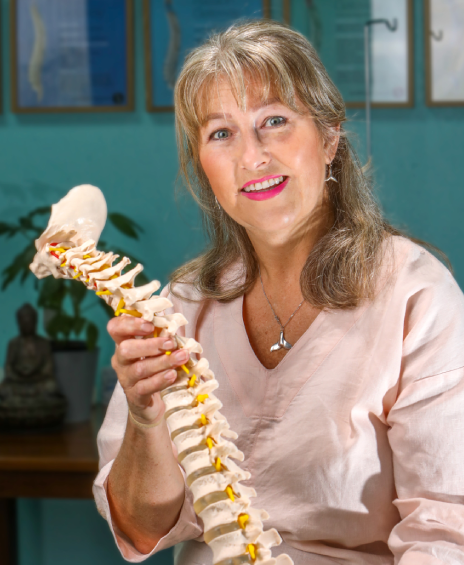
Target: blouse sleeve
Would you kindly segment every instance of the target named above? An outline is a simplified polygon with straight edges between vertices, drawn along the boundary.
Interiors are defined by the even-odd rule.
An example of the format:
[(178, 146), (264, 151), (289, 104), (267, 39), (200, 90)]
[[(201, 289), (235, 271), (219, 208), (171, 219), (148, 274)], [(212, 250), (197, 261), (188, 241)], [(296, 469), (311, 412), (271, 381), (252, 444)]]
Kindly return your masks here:
[(397, 399), (389, 413), (387, 420), (390, 427), (388, 434), (393, 454), (393, 463), (397, 497), (394, 503), (398, 509), (401, 520), (392, 530), (388, 543), (395, 556), (395, 565), (462, 565), (464, 561), (464, 367), (464, 296), (449, 272), (427, 253), (434, 273), (408, 299), (405, 319), (402, 369)]
[[(107, 496), (107, 479), (112, 466), (121, 446), (125, 432), (128, 413), (127, 401), (122, 388), (118, 382), (107, 410), (103, 424), (98, 434), (97, 443), (99, 454), (99, 472), (93, 486), (93, 493), (99, 513), (107, 520), (117, 546), (123, 556), (127, 561), (135, 563), (140, 562), (160, 551), (183, 541), (196, 538), (202, 535), (202, 529), (198, 521), (193, 508), (193, 497), (191, 492), (185, 484), (185, 495), (184, 501), (178, 521), (173, 527), (148, 554), (143, 554), (138, 551), (131, 540), (113, 524)], [(167, 296), (167, 290), (163, 289), (162, 295)], [(185, 482), (185, 472), (179, 467), (184, 477)]]

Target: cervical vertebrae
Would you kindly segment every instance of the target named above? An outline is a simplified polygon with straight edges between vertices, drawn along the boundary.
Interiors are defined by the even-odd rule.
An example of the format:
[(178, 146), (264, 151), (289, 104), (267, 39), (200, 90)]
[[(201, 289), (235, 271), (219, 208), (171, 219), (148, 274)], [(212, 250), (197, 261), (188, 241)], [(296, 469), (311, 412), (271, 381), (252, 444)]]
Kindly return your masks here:
[(243, 461), (244, 456), (230, 440), (237, 439), (237, 434), (231, 430), (226, 419), (219, 411), (223, 405), (213, 393), (219, 386), (205, 358), (195, 359), (192, 354), (202, 354), (201, 345), (192, 338), (186, 339), (176, 334), (177, 330), (188, 322), (182, 314), (164, 315), (164, 311), (173, 306), (169, 299), (154, 294), (161, 286), (157, 280), (140, 287), (134, 287), (134, 279), (143, 268), (140, 264), (123, 274), (123, 269), (131, 262), (126, 257), (115, 263), (120, 256), (96, 250), (96, 244), (106, 221), (106, 203), (99, 189), (88, 184), (72, 189), (65, 198), (52, 207), (52, 213), (46, 232), (35, 242), (38, 251), (30, 268), (40, 279), (51, 274), (56, 278), (77, 279), (112, 306), (116, 316), (123, 314), (140, 317), (155, 324), (155, 336), (173, 336), (178, 346), (188, 350), (191, 356), (189, 361), (178, 370), (178, 377), (173, 385), (163, 390), (162, 397), (166, 406), (165, 418), (173, 441), (177, 448), (179, 462), (185, 470), (187, 483), (193, 493), (195, 513), (203, 520), (205, 542), (212, 548), (214, 565), (239, 565), (247, 563), (259, 565), (290, 565), (293, 561), (285, 554), (272, 559), (270, 547), (281, 544), (281, 538), (274, 528), (263, 533), (262, 521), (269, 517), (265, 511), (251, 508), (250, 498), (256, 496), (255, 490), (239, 483), (250, 478), (250, 473), (243, 471), (233, 460)]

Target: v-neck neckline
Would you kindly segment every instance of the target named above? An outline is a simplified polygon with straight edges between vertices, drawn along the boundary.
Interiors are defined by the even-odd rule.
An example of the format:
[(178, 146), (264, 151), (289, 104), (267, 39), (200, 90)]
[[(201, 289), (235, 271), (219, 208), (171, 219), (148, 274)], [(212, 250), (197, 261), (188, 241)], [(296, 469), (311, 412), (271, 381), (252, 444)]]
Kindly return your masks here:
[(282, 368), (286, 359), (292, 355), (296, 355), (295, 351), (299, 350), (306, 339), (310, 339), (322, 322), (323, 320), (323, 316), (327, 313), (323, 310), (321, 310), (314, 320), (297, 341), (275, 367), (271, 369), (266, 368), (258, 358), (252, 346), (247, 332), (243, 314), (244, 300), (244, 295), (238, 299), (242, 329), (249, 347), (250, 352), (254, 359), (255, 363), (259, 366), (259, 370), (264, 371), (270, 374), (277, 371)]
[(314, 375), (366, 309), (365, 305), (354, 310), (334, 311), (322, 311), (278, 365), (272, 369), (266, 369), (256, 356), (250, 343), (243, 319), (243, 296), (229, 303), (215, 303), (213, 317), (215, 346), (230, 384), (239, 400), (245, 415), (249, 417), (268, 418), (273, 419), (282, 417), (294, 398), (310, 378)]

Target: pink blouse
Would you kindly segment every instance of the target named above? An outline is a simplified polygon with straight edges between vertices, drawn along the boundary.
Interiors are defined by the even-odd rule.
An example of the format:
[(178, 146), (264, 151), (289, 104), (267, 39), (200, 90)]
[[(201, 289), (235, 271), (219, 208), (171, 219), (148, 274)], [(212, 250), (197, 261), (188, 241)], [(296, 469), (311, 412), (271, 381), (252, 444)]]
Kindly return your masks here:
[[(261, 365), (250, 345), (242, 318), (242, 297), (224, 305), (210, 300), (192, 304), (171, 297), (175, 311), (182, 312), (189, 321), (185, 334), (199, 340), (221, 387), (216, 391), (224, 406), (221, 411), (239, 436), (236, 443), (246, 456), (243, 467), (253, 475), (248, 484), (258, 490), (252, 506), (265, 509), (271, 516), (264, 528), (275, 527), (284, 541), (273, 553), (288, 553), (297, 565), (355, 564), (360, 565), (464, 565), (464, 296), (448, 270), (428, 252), (405, 238), (393, 237), (386, 249), (376, 299), (350, 311), (323, 311), (275, 369), (267, 370)], [(124, 437), (128, 406), (119, 384), (114, 393), (98, 438), (101, 470), (93, 486), (97, 507), (107, 520), (122, 554), (130, 562), (138, 562), (160, 550), (176, 544), (175, 565), (212, 564), (212, 552), (202, 540), (202, 523), (194, 515), (191, 492), (186, 488), (186, 499), (178, 522), (148, 555), (139, 554), (130, 540), (112, 525), (105, 489), (107, 477)], [(185, 284), (184, 294), (192, 296), (195, 291)]]

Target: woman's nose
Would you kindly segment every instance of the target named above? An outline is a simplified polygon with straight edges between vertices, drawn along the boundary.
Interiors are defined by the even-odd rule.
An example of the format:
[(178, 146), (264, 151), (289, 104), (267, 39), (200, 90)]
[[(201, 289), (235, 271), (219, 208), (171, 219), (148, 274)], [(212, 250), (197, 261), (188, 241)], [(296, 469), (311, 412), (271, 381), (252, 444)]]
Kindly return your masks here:
[(255, 170), (266, 166), (270, 160), (270, 156), (267, 148), (255, 130), (254, 131), (242, 136), (242, 142), (240, 145), (240, 164), (244, 169)]

